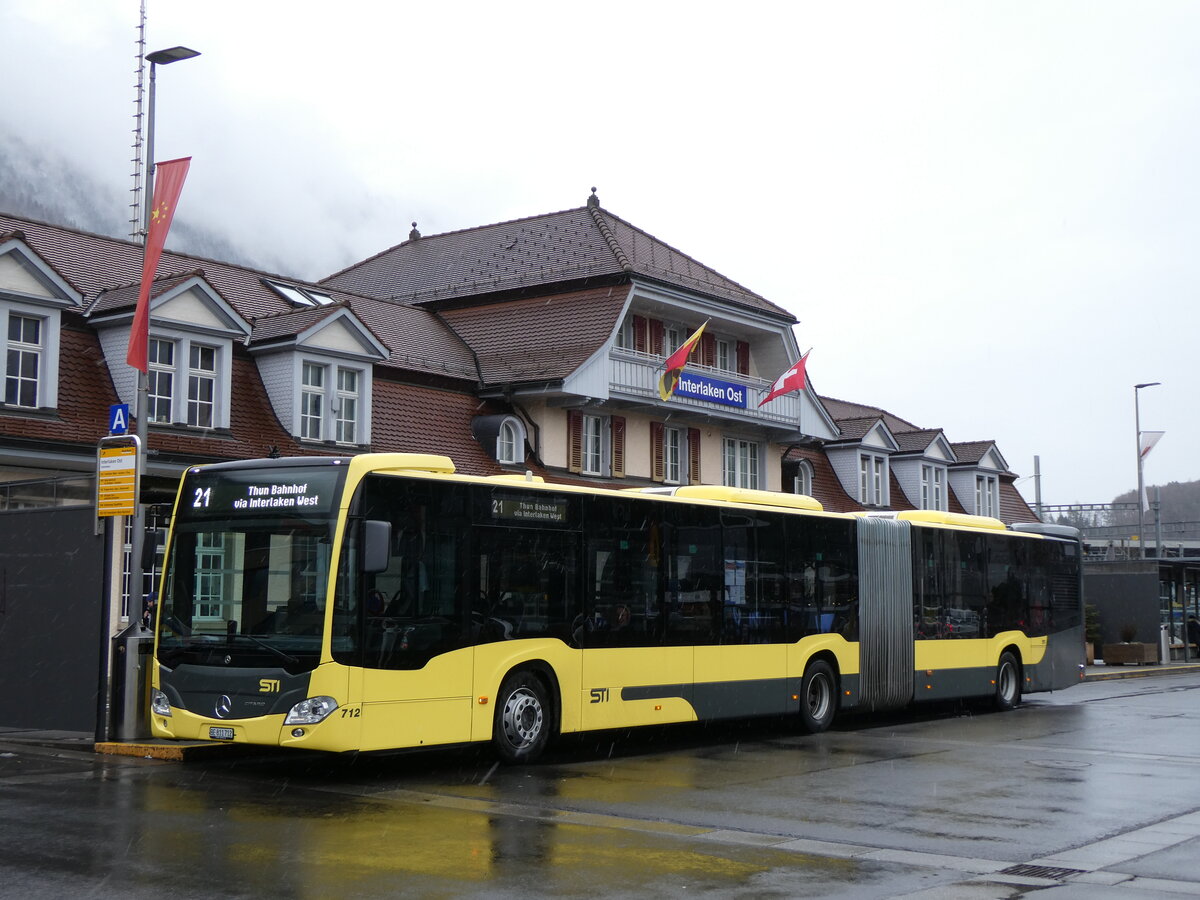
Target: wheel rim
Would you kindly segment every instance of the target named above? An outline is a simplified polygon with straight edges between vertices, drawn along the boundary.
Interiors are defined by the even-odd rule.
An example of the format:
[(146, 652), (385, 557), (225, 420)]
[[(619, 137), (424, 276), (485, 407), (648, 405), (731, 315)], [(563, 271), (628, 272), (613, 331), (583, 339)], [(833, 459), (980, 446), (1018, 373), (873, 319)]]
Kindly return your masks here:
[(998, 679), (998, 686), (1000, 697), (1006, 702), (1014, 701), (1017, 681), (1015, 669), (1008, 661), (1001, 664)]
[(508, 741), (514, 748), (523, 748), (536, 741), (541, 732), (543, 724), (543, 712), (541, 704), (536, 695), (528, 688), (520, 688), (512, 693), (506, 701), (502, 716), (503, 730)]
[(826, 678), (821, 673), (813, 676), (810, 680), (806, 694), (806, 700), (808, 712), (811, 718), (815, 720), (822, 720), (827, 713), (831, 699), (830, 687)]

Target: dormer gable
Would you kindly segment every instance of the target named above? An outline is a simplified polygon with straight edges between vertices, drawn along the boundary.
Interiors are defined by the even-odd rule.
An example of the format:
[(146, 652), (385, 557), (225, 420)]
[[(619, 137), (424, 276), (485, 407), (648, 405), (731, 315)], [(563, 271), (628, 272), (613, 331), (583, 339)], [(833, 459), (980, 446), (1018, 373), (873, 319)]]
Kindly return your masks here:
[(322, 304), (256, 320), (248, 346), (256, 361), (266, 392), (279, 420), (300, 441), (358, 447), (368, 446), (371, 432), (373, 365), (390, 358), (390, 351), (347, 304)]
[(76, 308), (82, 305), (83, 297), (72, 285), (26, 243), (20, 231), (0, 235), (0, 296), (10, 299), (47, 307)]
[(287, 349), (302, 349), (340, 357), (381, 362), (389, 357), (390, 351), (347, 305), (292, 312), (256, 320), (251, 334), (249, 345), (252, 352), (257, 353)]
[[(234, 344), (244, 342), (252, 327), (205, 277), (202, 269), (189, 272), (170, 274), (154, 280), (150, 289), (148, 418), (152, 424), (204, 429), (229, 428), (232, 398), (231, 372)], [(116, 391), (123, 402), (135, 403), (138, 371), (125, 364), (132, 323), (141, 287), (138, 283), (103, 291), (89, 306), (88, 318), (98, 334)]]

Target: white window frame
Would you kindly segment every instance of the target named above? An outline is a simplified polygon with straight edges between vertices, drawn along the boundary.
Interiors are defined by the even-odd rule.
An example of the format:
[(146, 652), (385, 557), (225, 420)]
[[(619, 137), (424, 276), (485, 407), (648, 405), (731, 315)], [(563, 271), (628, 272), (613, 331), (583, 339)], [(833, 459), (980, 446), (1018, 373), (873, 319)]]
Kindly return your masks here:
[(714, 362), (716, 369), (723, 372), (736, 372), (736, 348), (734, 342), (721, 338), (716, 338)]
[(976, 474), (976, 515), (998, 517), (999, 513), (998, 477), (993, 475)]
[(616, 333), (614, 340), (614, 345), (618, 348), (632, 351), (634, 348), (632, 315), (628, 315), (620, 325)]
[(581, 474), (596, 476), (604, 475), (604, 417), (590, 414), (583, 414), (581, 424)]
[(319, 441), (324, 438), (325, 396), (328, 366), (307, 360), (301, 363), (301, 382), (299, 398), (299, 408), (300, 424), (299, 435), (301, 439)]
[[(298, 355), (296, 359), (295, 384), (294, 436), (303, 441), (332, 443), (343, 446), (361, 446), (369, 443), (369, 393), (371, 372), (369, 367), (332, 358)], [(309, 383), (309, 373), (320, 372), (320, 384)], [(353, 375), (355, 384), (353, 389), (345, 387), (347, 375)]]
[[(5, 363), (3, 388), (0, 392), (0, 406), (16, 409), (40, 409), (55, 408), (57, 404), (61, 317), (60, 310), (32, 303), (21, 302), (0, 296), (0, 357)], [(39, 337), (40, 342), (36, 391), (36, 406), (32, 407), (5, 403), (7, 388), (9, 337), (9, 319), (14, 315), (24, 318), (40, 320)], [(30, 348), (22, 342), (14, 342), (12, 349), (26, 351)]]
[[(148, 399), (147, 422), (152, 423), (168, 424), (172, 421), (176, 379), (175, 358), (178, 347), (176, 341), (158, 337), (149, 337), (147, 351)], [(161, 348), (166, 348), (169, 352), (170, 360), (164, 363), (161, 358)], [(160, 412), (164, 407), (166, 411), (164, 416)], [(167, 386), (164, 391), (164, 380)]]
[(687, 335), (684, 328), (678, 325), (668, 325), (664, 327), (663, 336), (663, 352), (664, 357), (668, 357), (681, 347), (686, 339)]
[(796, 474), (794, 477), (793, 488), (794, 493), (802, 495), (812, 496), (813, 484), (813, 468), (811, 463), (807, 460), (801, 460), (798, 464)]
[[(334, 439), (337, 444), (357, 444), (359, 420), (362, 373), (356, 368), (338, 365), (335, 373), (336, 383), (333, 387), (335, 396), (334, 409)], [(353, 387), (346, 386), (346, 377), (353, 377)]]
[(947, 510), (945, 489), (946, 479), (946, 471), (944, 467), (930, 464), (921, 464), (921, 508), (942, 511)]
[[(31, 409), (38, 408), (42, 394), (41, 386), (45, 379), (45, 351), (46, 321), (43, 315), (33, 315), (23, 311), (9, 311), (4, 325), (6, 337), (4, 391), (2, 397), (6, 406)], [(20, 336), (14, 338), (11, 333), (14, 322), (31, 323), (36, 331), (36, 340), (32, 342), (24, 340), (25, 325), (19, 325)], [(32, 403), (21, 403), (22, 387), (32, 385)], [(14, 399), (9, 401), (9, 390), (10, 382), (14, 383), (15, 389)], [(17, 365), (15, 372), (9, 367), (15, 352)], [(33, 375), (28, 375), (26, 365), (32, 361)]]
[[(171, 364), (148, 363), (148, 369), (171, 376), (171, 391), (169, 395), (169, 420), (149, 418), (150, 424), (186, 426), (199, 429), (228, 428), (231, 386), (231, 341), (222, 338), (171, 331), (155, 328), (149, 333), (149, 340), (173, 345), (173, 359)], [(212, 352), (212, 369), (192, 368), (193, 350)], [(200, 385), (197, 379), (211, 381), (211, 399), (203, 399), (193, 390)], [(211, 410), (211, 423), (200, 425), (198, 411), (206, 408)]]
[[(215, 427), (217, 421), (218, 387), (220, 347), (198, 341), (189, 343), (188, 352), (187, 373), (186, 424), (192, 427), (209, 428)], [(211, 366), (202, 365), (204, 354), (211, 353)], [(202, 387), (207, 384), (209, 389), (207, 399), (202, 396)]]
[(685, 441), (682, 429), (664, 426), (663, 431), (663, 481), (668, 484), (680, 484), (684, 470), (683, 463)]
[(495, 457), (500, 464), (513, 465), (523, 464), (525, 457), (525, 429), (523, 423), (515, 417), (509, 416), (502, 420), (497, 432)]
[(761, 446), (758, 442), (725, 436), (722, 440), (722, 460), (723, 484), (728, 487), (759, 489)]
[(888, 459), (885, 455), (869, 453), (859, 453), (859, 502), (866, 506), (883, 507), (888, 504)]

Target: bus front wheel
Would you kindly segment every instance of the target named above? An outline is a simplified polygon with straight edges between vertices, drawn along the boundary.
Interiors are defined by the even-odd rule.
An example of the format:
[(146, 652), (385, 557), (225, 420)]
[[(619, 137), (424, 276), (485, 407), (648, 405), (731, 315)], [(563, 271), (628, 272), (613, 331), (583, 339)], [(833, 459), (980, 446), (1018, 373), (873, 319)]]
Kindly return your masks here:
[(493, 745), (500, 760), (510, 764), (532, 762), (543, 752), (550, 736), (549, 704), (545, 687), (535, 675), (526, 671), (510, 674), (502, 684), (496, 708), (493, 733)]
[(1009, 652), (1003, 652), (999, 660), (995, 680), (995, 704), (998, 710), (1005, 711), (1010, 710), (1019, 705), (1021, 698), (1021, 685), (1020, 668), (1015, 656)]
[(806, 671), (801, 685), (800, 706), (800, 724), (803, 731), (810, 734), (820, 733), (826, 730), (833, 721), (837, 705), (836, 679), (830, 665), (820, 659), (811, 663)]

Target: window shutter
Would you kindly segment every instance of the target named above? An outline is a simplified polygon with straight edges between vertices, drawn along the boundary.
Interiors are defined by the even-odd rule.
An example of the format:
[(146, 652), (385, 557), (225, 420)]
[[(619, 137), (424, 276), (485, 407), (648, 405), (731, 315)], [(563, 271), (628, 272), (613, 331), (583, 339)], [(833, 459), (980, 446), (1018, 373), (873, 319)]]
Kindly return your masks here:
[(637, 352), (646, 352), (647, 348), (646, 343), (647, 334), (646, 323), (646, 319), (640, 316), (632, 316), (633, 328), (633, 349)]
[(700, 429), (690, 428), (687, 430), (688, 474), (688, 484), (700, 484)]
[(612, 416), (611, 421), (612, 453), (612, 477), (622, 478), (625, 476), (625, 451), (626, 421), (624, 417)]
[(699, 344), (700, 355), (699, 364), (705, 366), (711, 367), (715, 366), (716, 358), (716, 344), (715, 337), (707, 332), (702, 334)]
[(649, 319), (650, 333), (649, 352), (655, 355), (663, 355), (663, 349), (664, 326), (662, 320)]
[(665, 425), (659, 422), (650, 422), (651, 453), (651, 477), (654, 482), (663, 482), (665, 478), (664, 437)]
[(738, 374), (745, 375), (749, 375), (749, 370), (750, 348), (748, 342), (738, 340), (736, 343), (736, 370)]
[(568, 435), (567, 468), (571, 473), (582, 473), (582, 410), (567, 410), (567, 417)]

